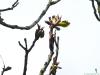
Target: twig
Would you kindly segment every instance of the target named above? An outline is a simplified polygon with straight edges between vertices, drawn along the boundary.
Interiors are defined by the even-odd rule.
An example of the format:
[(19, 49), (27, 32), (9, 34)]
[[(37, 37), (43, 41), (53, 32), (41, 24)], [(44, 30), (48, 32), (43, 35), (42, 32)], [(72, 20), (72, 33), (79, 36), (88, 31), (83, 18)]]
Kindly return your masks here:
[(34, 40), (28, 51), (30, 52), (34, 46), (36, 41), (37, 41), (35, 38)]
[[(41, 35), (43, 31), (44, 32), (43, 28), (41, 28), (38, 24), (38, 28), (35, 33), (35, 38), (32, 44), (28, 50), (27, 43), (27, 39), (25, 38), (24, 37), (25, 47), (19, 42), (21, 41), (18, 42), (21, 47), (25, 50), (25, 55), (24, 66), (23, 75), (26, 75), (27, 70), (27, 66), (28, 62), (27, 64), (28, 60), (28, 56), (30, 51), (31, 51), (35, 44), (37, 40), (41, 37), (42, 39)], [(41, 34), (40, 35), (40, 33), (41, 33)]]
[(5, 72), (12, 69), (10, 68), (12, 67), (7, 66), (6, 68), (4, 62), (4, 61), (1, 55), (0, 56), (1, 57), (3, 64), (3, 68), (1, 69), (3, 69), (1, 73), (1, 75), (5, 74), (3, 73)]
[(3, 73), (9, 70), (11, 70), (11, 67), (7, 66), (9, 67), (5, 67), (5, 66), (4, 64), (3, 71), (2, 70), (1, 75), (5, 74)]
[[(19, 29), (24, 30), (28, 30), (34, 27), (42, 18), (46, 13), (50, 6), (51, 6), (59, 2), (61, 0), (57, 0), (55, 1), (49, 1), (46, 7), (41, 13), (39, 16), (31, 25), (23, 27), (16, 25), (14, 25), (8, 24), (2, 21), (0, 21), (0, 24), (6, 27), (13, 29)], [(17, 5), (18, 5), (18, 4), (17, 3)]]
[(12, 10), (19, 4), (18, 0), (15, 1), (17, 2), (14, 2), (11, 8), (1, 9), (0, 8), (0, 12), (9, 11), (7, 10)]
[[(97, 20), (100, 21), (100, 17), (98, 15), (94, 4), (94, 0), (91, 0), (93, 9), (94, 10), (94, 14)], [(96, 1), (97, 1), (98, 0), (96, 0)]]
[(28, 49), (27, 46), (27, 39), (25, 38), (24, 40), (26, 49)]
[(59, 62), (57, 62), (59, 49), (59, 37), (57, 37), (57, 42), (55, 39), (56, 47), (56, 54), (54, 58), (53, 57), (53, 62), (51, 67), (50, 70), (49, 75), (56, 75), (56, 72), (58, 68), (60, 69), (62, 68), (58, 66), (59, 64)]
[(27, 49), (19, 42), (21, 41), (18, 41), (19, 45), (25, 50)]
[(31, 51), (35, 43), (36, 42), (32, 43), (31, 48), (31, 49), (28, 49), (27, 46), (27, 39), (25, 37), (24, 41), (25, 43), (25, 47), (19, 42), (18, 42), (21, 47), (25, 50), (25, 55), (24, 66), (23, 75), (26, 75), (27, 70), (27, 66), (28, 62), (27, 64), (28, 60), (28, 55), (30, 51)]

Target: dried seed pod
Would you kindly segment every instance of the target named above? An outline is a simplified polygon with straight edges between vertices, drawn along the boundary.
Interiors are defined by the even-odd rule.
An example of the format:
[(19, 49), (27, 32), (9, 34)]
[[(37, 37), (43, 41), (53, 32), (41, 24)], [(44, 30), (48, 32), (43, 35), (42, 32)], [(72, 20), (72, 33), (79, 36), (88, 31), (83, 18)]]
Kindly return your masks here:
[(36, 29), (35, 34), (35, 39), (38, 40), (39, 38), (43, 38), (44, 37), (44, 33), (43, 26), (41, 29), (39, 25), (38, 24), (38, 29)]
[(44, 36), (44, 31), (45, 30), (41, 29), (40, 34), (40, 38), (43, 38)]

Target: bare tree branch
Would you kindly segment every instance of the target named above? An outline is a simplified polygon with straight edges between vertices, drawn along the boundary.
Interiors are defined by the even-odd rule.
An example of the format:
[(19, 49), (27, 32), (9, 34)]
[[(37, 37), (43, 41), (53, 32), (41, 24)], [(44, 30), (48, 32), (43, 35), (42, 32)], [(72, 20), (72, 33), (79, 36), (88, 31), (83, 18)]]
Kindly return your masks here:
[(11, 67), (7, 66), (9, 67), (5, 67), (5, 66), (4, 64), (3, 71), (2, 70), (1, 75), (5, 74), (3, 73), (9, 70), (11, 70)]
[(16, 0), (16, 3), (15, 1), (11, 8), (1, 9), (0, 8), (0, 12), (9, 11), (7, 10), (12, 10), (19, 4), (18, 0)]
[(27, 46), (27, 39), (25, 38), (24, 40), (26, 49), (28, 49)]
[[(93, 9), (94, 10), (94, 14), (97, 20), (100, 21), (100, 17), (98, 16), (97, 11), (94, 4), (94, 0), (91, 0)], [(97, 2), (98, 4), (98, 1), (96, 0)]]
[[(46, 7), (41, 13), (39, 16), (31, 25), (23, 27), (17, 25), (13, 25), (9, 24), (6, 23), (1, 20), (0, 23), (2, 25), (9, 28), (14, 29), (15, 29), (28, 30), (34, 27), (42, 18), (46, 13), (50, 6), (55, 4), (59, 2), (61, 0), (58, 0), (54, 1), (49, 1)], [(15, 7), (17, 2), (14, 4)], [(18, 5), (18, 4), (17, 3), (17, 5)]]
[(27, 49), (19, 42), (21, 41), (18, 41), (19, 45), (25, 50)]
[(59, 50), (59, 37), (57, 37), (56, 46), (56, 61), (57, 61)]
[(28, 62), (28, 57), (29, 53), (32, 49), (34, 46), (36, 42), (39, 38), (43, 38), (44, 36), (44, 31), (42, 26), (41, 28), (39, 24), (37, 25), (38, 27), (38, 29), (36, 29), (35, 34), (35, 38), (33, 42), (32, 43), (32, 44), (28, 50), (27, 43), (27, 39), (25, 38), (24, 37), (25, 47), (19, 42), (18, 42), (21, 47), (25, 50), (25, 54), (24, 65), (23, 75), (26, 75)]
[[(30, 49), (27, 48), (27, 39), (25, 38), (24, 37), (25, 47), (19, 42), (18, 42), (21, 47), (25, 50), (25, 54), (24, 65), (23, 75), (26, 75), (27, 67), (28, 62), (27, 64), (28, 61), (28, 55), (31, 50), (32, 50), (33, 46), (33, 45), (32, 43), (32, 48)], [(34, 44), (35, 44), (35, 43), (34, 42)]]
[(27, 48), (27, 39), (25, 38), (24, 37), (25, 47), (19, 42), (18, 42), (21, 47), (25, 50), (25, 54), (24, 65), (23, 75), (26, 75), (27, 68), (28, 56), (29, 52)]
[(51, 0), (50, 3), (52, 5), (53, 5), (59, 2), (60, 0), (53, 1)]
[(13, 8), (17, 6), (19, 4), (18, 0), (12, 5)]
[(32, 43), (32, 44), (28, 50), (27, 45), (27, 39), (25, 38), (24, 37), (25, 47), (19, 42), (21, 41), (18, 41), (19, 45), (26, 51), (30, 52), (34, 46), (36, 41), (40, 38), (43, 38), (44, 36), (44, 31), (42, 26), (41, 28), (39, 24), (37, 25), (38, 27), (38, 29), (36, 29), (35, 34), (35, 38), (33, 42)]
[[(28, 59), (28, 55), (31, 50), (32, 50), (33, 46), (32, 47), (30, 50), (27, 48), (27, 39), (25, 38), (24, 37), (25, 47), (19, 42), (18, 42), (21, 47), (25, 50), (25, 55), (24, 64), (23, 75), (26, 75), (27, 69)], [(34, 42), (34, 44), (35, 44), (35, 43)], [(32, 45), (33, 45), (33, 44), (32, 43)]]
[(11, 70), (11, 67), (9, 66), (5, 67), (5, 64), (3, 59), (1, 55), (0, 56), (1, 57), (3, 64), (3, 66), (2, 70), (1, 75), (4, 75), (4, 71), (5, 72), (9, 70)]

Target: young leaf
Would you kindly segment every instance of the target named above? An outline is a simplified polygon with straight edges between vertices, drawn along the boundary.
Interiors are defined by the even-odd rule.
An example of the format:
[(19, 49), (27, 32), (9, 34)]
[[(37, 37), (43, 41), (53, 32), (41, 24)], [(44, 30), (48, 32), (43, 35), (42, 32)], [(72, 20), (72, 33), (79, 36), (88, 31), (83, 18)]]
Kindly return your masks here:
[(65, 20), (60, 22), (59, 21), (58, 26), (64, 27), (67, 27), (70, 23), (67, 21)]

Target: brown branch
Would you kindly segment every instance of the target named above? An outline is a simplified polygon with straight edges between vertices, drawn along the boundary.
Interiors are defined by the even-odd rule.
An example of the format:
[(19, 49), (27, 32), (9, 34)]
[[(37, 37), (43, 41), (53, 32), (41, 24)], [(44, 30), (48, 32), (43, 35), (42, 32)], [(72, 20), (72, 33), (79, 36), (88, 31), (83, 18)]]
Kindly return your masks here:
[(21, 41), (18, 42), (21, 47), (25, 50), (25, 54), (24, 65), (23, 75), (26, 75), (27, 68), (28, 60), (28, 56), (29, 52), (27, 46), (27, 39), (25, 38), (24, 37), (25, 47), (19, 42)]
[(62, 68), (58, 66), (59, 64), (59, 62), (57, 62), (59, 49), (59, 37), (57, 37), (57, 42), (55, 38), (56, 50), (56, 54), (54, 58), (53, 57), (53, 62), (51, 68), (50, 66), (50, 70), (49, 75), (56, 75), (56, 72), (58, 68), (60, 69)]
[[(27, 48), (27, 39), (25, 37), (24, 42), (25, 42), (25, 47), (20, 42), (18, 42), (20, 46), (25, 50), (25, 59), (24, 59), (24, 70), (23, 70), (23, 75), (26, 75), (26, 72), (27, 72), (27, 64), (28, 64), (28, 54), (29, 54), (29, 52), (31, 51), (32, 48), (34, 47), (32, 46), (32, 48), (30, 50)], [(33, 44), (32, 45), (33, 45)]]
[(52, 59), (52, 57), (54, 53), (53, 52), (50, 52), (49, 56), (48, 54), (48, 58), (43, 67), (40, 71), (40, 74), (38, 75), (44, 75), (44, 73), (46, 70)]
[(41, 28), (39, 24), (37, 25), (38, 27), (38, 29), (36, 29), (35, 34), (35, 38), (32, 44), (28, 50), (27, 43), (27, 39), (25, 38), (24, 37), (25, 47), (19, 42), (21, 41), (18, 41), (19, 45), (26, 51), (30, 52), (34, 46), (36, 41), (40, 38), (43, 38), (44, 36), (44, 31), (42, 26)]
[(0, 8), (0, 12), (9, 11), (7, 10), (12, 10), (19, 4), (18, 0), (15, 1), (17, 2), (14, 2), (11, 8), (1, 9)]
[(61, 0), (58, 0), (54, 1), (49, 1), (46, 7), (41, 13), (40, 15), (31, 25), (23, 27), (16, 25), (11, 25), (6, 23), (1, 20), (0, 23), (2, 25), (9, 28), (14, 29), (15, 29), (28, 30), (34, 27), (42, 18), (46, 13), (50, 6), (55, 4), (59, 2)]
[(50, 27), (49, 36), (49, 43), (50, 55), (49, 53), (48, 58), (46, 62), (45, 62), (43, 67), (40, 71), (39, 75), (44, 75), (45, 72), (51, 61), (54, 53), (53, 49), (54, 51), (54, 41), (55, 37), (53, 36), (56, 34), (53, 34), (53, 29), (54, 28)]
[(55, 55), (56, 59), (55, 61), (57, 61), (59, 50), (59, 37), (57, 37), (57, 41), (55, 41), (56, 45), (56, 57)]

